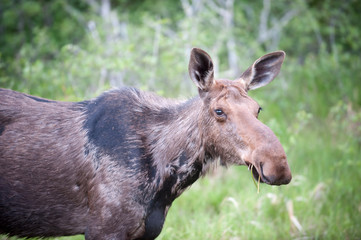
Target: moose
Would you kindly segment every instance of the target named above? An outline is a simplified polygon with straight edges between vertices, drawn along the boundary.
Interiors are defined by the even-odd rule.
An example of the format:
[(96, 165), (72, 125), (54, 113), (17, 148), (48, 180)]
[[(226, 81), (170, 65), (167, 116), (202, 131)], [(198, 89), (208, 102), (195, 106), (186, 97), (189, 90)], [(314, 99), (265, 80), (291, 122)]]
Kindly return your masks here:
[(284, 51), (272, 52), (258, 59), (237, 80), (215, 79), (212, 59), (206, 52), (198, 48), (193, 48), (190, 55), (189, 74), (199, 93), (196, 97), (186, 101), (166, 99), (151, 93), (127, 87), (107, 91), (95, 99), (78, 102), (64, 102), (45, 99), (7, 89), (0, 89), (0, 234), (24, 237), (45, 237), (84, 234), (87, 240), (154, 239), (160, 234), (168, 211), (173, 201), (200, 177), (205, 175), (210, 166), (219, 160), (222, 165), (244, 165), (251, 167), (254, 178), (271, 185), (289, 184), (292, 177), (284, 149), (274, 133), (257, 119), (261, 108), (257, 102), (248, 96), (247, 92), (270, 83), (278, 74), (285, 57)]

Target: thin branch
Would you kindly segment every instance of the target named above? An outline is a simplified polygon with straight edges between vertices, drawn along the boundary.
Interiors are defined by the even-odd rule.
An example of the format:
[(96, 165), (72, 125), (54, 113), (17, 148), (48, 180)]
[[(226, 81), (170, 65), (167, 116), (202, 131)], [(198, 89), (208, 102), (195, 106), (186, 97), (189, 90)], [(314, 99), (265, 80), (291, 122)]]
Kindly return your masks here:
[(268, 37), (268, 28), (267, 24), (269, 16), (270, 10), (270, 4), (271, 6), (270, 0), (264, 0), (263, 3), (263, 8), (261, 12), (260, 17), (259, 32), (257, 41), (261, 43), (265, 41)]
[(271, 39), (272, 41), (271, 48), (273, 48), (277, 47), (279, 41), (280, 35), (281, 30), (288, 24), (290, 20), (298, 14), (298, 10), (293, 9), (285, 13), (279, 20), (275, 19), (273, 19), (271, 28), (268, 27), (268, 22), (271, 9), (271, 1), (269, 0), (264, 0), (263, 2), (264, 4), (260, 17), (259, 34), (257, 39), (258, 43), (263, 43)]

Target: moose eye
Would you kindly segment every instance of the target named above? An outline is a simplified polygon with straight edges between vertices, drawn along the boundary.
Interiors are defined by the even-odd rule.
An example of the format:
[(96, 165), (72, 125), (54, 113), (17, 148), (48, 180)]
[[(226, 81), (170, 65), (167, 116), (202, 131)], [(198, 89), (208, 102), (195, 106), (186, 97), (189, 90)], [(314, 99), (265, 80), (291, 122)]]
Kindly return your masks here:
[(219, 109), (216, 109), (215, 112), (217, 116), (221, 116), (224, 115), (224, 114), (223, 110)]
[(219, 121), (225, 121), (227, 118), (227, 116), (222, 109), (215, 109), (214, 111), (216, 115), (216, 119)]

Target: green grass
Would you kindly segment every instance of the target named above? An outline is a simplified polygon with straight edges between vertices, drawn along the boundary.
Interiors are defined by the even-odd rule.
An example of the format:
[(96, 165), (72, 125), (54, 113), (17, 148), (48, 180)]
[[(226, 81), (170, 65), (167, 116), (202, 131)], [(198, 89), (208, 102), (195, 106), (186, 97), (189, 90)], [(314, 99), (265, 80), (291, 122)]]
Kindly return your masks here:
[[(245, 167), (233, 167), (225, 171), (221, 170), (214, 175), (198, 181), (191, 189), (176, 200), (168, 215), (163, 231), (159, 239), (359, 239), (361, 235), (361, 203), (360, 188), (361, 176), (360, 151), (346, 154), (348, 159), (343, 158), (346, 152), (338, 147), (323, 126), (318, 129), (304, 131), (302, 137), (297, 138), (297, 147), (289, 151), (289, 160), (293, 174), (293, 181), (288, 186), (274, 187), (262, 184), (259, 195), (252, 181), (251, 176)], [(290, 219), (291, 210), (286, 206), (293, 205), (293, 215), (299, 223), (299, 229)], [(346, 140), (350, 146), (356, 142), (351, 138)], [(310, 144), (310, 139), (319, 139)]]
[[(361, 128), (361, 114), (352, 107), (351, 103), (341, 101), (334, 106), (329, 108), (329, 115), (324, 118), (303, 110), (291, 112), (281, 108), (278, 101), (263, 103), (264, 110), (260, 117), (276, 134), (280, 139), (286, 151), (293, 176), (293, 180), (289, 185), (278, 187), (261, 184), (259, 195), (253, 182), (252, 177), (245, 166), (234, 166), (227, 169), (221, 167), (211, 174), (199, 180), (188, 190), (175, 201), (169, 212), (162, 232), (158, 239), (164, 240), (169, 239), (240, 239), (244, 240), (253, 239), (361, 239), (361, 233)], [(55, 238), (61, 240), (82, 240), (83, 236)]]
[[(197, 181), (193, 186), (174, 202), (169, 212), (162, 232), (158, 239), (240, 239), (244, 240), (251, 239), (359, 239), (361, 235), (361, 199), (360, 188), (361, 176), (360, 147), (357, 139), (341, 131), (332, 133), (326, 124), (316, 127), (311, 123), (300, 133), (292, 136), (288, 133), (283, 138), (294, 138), (294, 145), (287, 143), (289, 161), (293, 174), (293, 180), (289, 185), (278, 187), (261, 184), (259, 195), (253, 182), (252, 177), (245, 166), (234, 166), (227, 169), (220, 168), (208, 176)], [(81, 240), (82, 236), (55, 238), (61, 240)], [(298, 223), (298, 227), (291, 220), (290, 216), (291, 212)]]

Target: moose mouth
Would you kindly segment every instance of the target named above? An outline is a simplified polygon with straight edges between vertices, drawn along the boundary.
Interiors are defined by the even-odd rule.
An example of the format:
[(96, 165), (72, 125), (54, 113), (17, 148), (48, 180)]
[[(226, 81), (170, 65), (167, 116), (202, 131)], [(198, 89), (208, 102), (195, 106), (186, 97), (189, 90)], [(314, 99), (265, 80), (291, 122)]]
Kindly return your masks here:
[(247, 166), (249, 171), (251, 171), (253, 176), (256, 181), (260, 180), (261, 183), (265, 183), (269, 184), (269, 183), (268, 179), (264, 176), (263, 172), (262, 163), (260, 165), (260, 174), (258, 171), (256, 166), (251, 163), (246, 161), (247, 162), (245, 162)]

